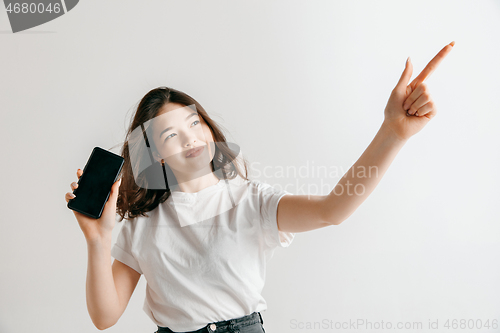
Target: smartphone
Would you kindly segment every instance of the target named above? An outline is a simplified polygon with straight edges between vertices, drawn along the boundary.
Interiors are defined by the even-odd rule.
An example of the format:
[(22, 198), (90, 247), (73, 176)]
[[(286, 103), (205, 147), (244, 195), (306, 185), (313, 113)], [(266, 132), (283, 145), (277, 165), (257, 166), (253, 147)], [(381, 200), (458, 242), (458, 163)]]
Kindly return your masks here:
[(112, 186), (117, 179), (122, 168), (124, 161), (123, 157), (108, 151), (99, 147), (95, 147), (92, 152), (83, 170), (82, 176), (78, 179), (78, 187), (72, 192), (76, 197), (69, 200), (67, 207), (73, 210), (93, 218), (99, 219), (110, 194)]

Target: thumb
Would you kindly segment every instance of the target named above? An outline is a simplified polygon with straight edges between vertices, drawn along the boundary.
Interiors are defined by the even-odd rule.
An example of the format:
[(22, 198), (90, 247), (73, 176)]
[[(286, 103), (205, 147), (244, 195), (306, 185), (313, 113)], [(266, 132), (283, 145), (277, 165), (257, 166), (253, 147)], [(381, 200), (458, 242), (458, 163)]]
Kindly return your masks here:
[(406, 88), (412, 75), (413, 68), (410, 57), (408, 57), (405, 68), (395, 89), (403, 93), (407, 92), (406, 91)]
[(120, 177), (120, 180), (119, 180), (113, 184), (111, 192), (111, 195), (110, 195), (112, 198), (111, 202), (116, 202), (117, 200), (120, 185), (121, 185), (122, 180)]

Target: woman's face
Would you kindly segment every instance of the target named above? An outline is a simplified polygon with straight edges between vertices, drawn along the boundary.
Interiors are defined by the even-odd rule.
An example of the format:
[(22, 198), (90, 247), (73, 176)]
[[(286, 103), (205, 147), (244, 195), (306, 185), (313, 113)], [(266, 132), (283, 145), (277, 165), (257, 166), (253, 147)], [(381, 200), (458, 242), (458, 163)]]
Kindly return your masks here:
[[(177, 177), (181, 176), (186, 179), (188, 175), (201, 176), (211, 172), (210, 164), (215, 154), (215, 149), (213, 136), (209, 127), (194, 109), (177, 103), (168, 103), (161, 108), (158, 116), (152, 119), (153, 133), (153, 138), (155, 146), (159, 154), (155, 154), (155, 159), (160, 162), (162, 157)], [(196, 156), (185, 157), (189, 150), (199, 147), (202, 149)]]

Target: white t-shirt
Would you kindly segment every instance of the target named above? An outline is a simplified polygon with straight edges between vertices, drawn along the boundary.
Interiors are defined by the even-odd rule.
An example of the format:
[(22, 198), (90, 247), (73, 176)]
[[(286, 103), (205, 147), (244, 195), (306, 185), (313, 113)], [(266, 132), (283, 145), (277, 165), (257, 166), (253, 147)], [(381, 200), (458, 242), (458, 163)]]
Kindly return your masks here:
[(123, 220), (117, 240), (111, 251), (112, 256), (145, 276), (147, 282), (146, 295), (143, 309), (156, 325), (180, 332), (196, 330), (205, 326), (209, 323), (237, 318), (267, 309), (267, 304), (261, 294), (265, 281), (267, 261), (271, 259), (276, 248), (289, 246), (296, 234), (279, 231), (277, 225), (277, 208), (279, 200), (291, 192), (277, 190), (268, 184), (253, 180), (247, 181), (238, 176), (232, 180), (220, 180), (218, 184), (206, 188), (196, 193), (173, 191), (168, 199), (152, 211), (148, 212), (149, 217), (138, 217), (131, 220)]

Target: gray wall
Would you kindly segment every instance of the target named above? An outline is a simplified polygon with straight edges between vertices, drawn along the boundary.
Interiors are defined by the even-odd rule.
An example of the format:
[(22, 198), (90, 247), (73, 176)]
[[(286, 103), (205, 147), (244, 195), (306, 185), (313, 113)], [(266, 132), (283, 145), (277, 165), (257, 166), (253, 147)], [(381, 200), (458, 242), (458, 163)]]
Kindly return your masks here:
[[(499, 198), (499, 128), (500, 8), (499, 1), (251, 1), (82, 1), (70, 12), (55, 21), (12, 35), (5, 10), (0, 9), (0, 91), (2, 144), (0, 262), (0, 332), (38, 331), (43, 332), (97, 332), (88, 315), (85, 297), (87, 253), (85, 238), (63, 197), (76, 177), (76, 168), (82, 168), (94, 146), (106, 148), (121, 144), (135, 105), (150, 89), (163, 85), (182, 90), (196, 98), (229, 132), (229, 139), (239, 144), (252, 166), (253, 177), (299, 194), (327, 194), (368, 146), (382, 122), (385, 105), (410, 55), (414, 68), (412, 80), (443, 46), (454, 40), (455, 48), (427, 81), (439, 114), (405, 145), (372, 195), (341, 225), (298, 234), (289, 249), (278, 249), (269, 266), (264, 294), (269, 306), (263, 314), (267, 333), (333, 331), (323, 326), (316, 329), (299, 328), (299, 324), (367, 320), (375, 323), (421, 322), (425, 332), (429, 322), (438, 320), (441, 330), (447, 319), (494, 320), (500, 316), (500, 226), (497, 215)], [(108, 332), (152, 332), (157, 328), (142, 310), (146, 283), (143, 276), (123, 316)], [(322, 165), (339, 172), (338, 176), (312, 176)], [(303, 170), (303, 177), (276, 173), (286, 166)], [(364, 325), (344, 332), (372, 331)], [(267, 166), (268, 174), (255, 177)]]

